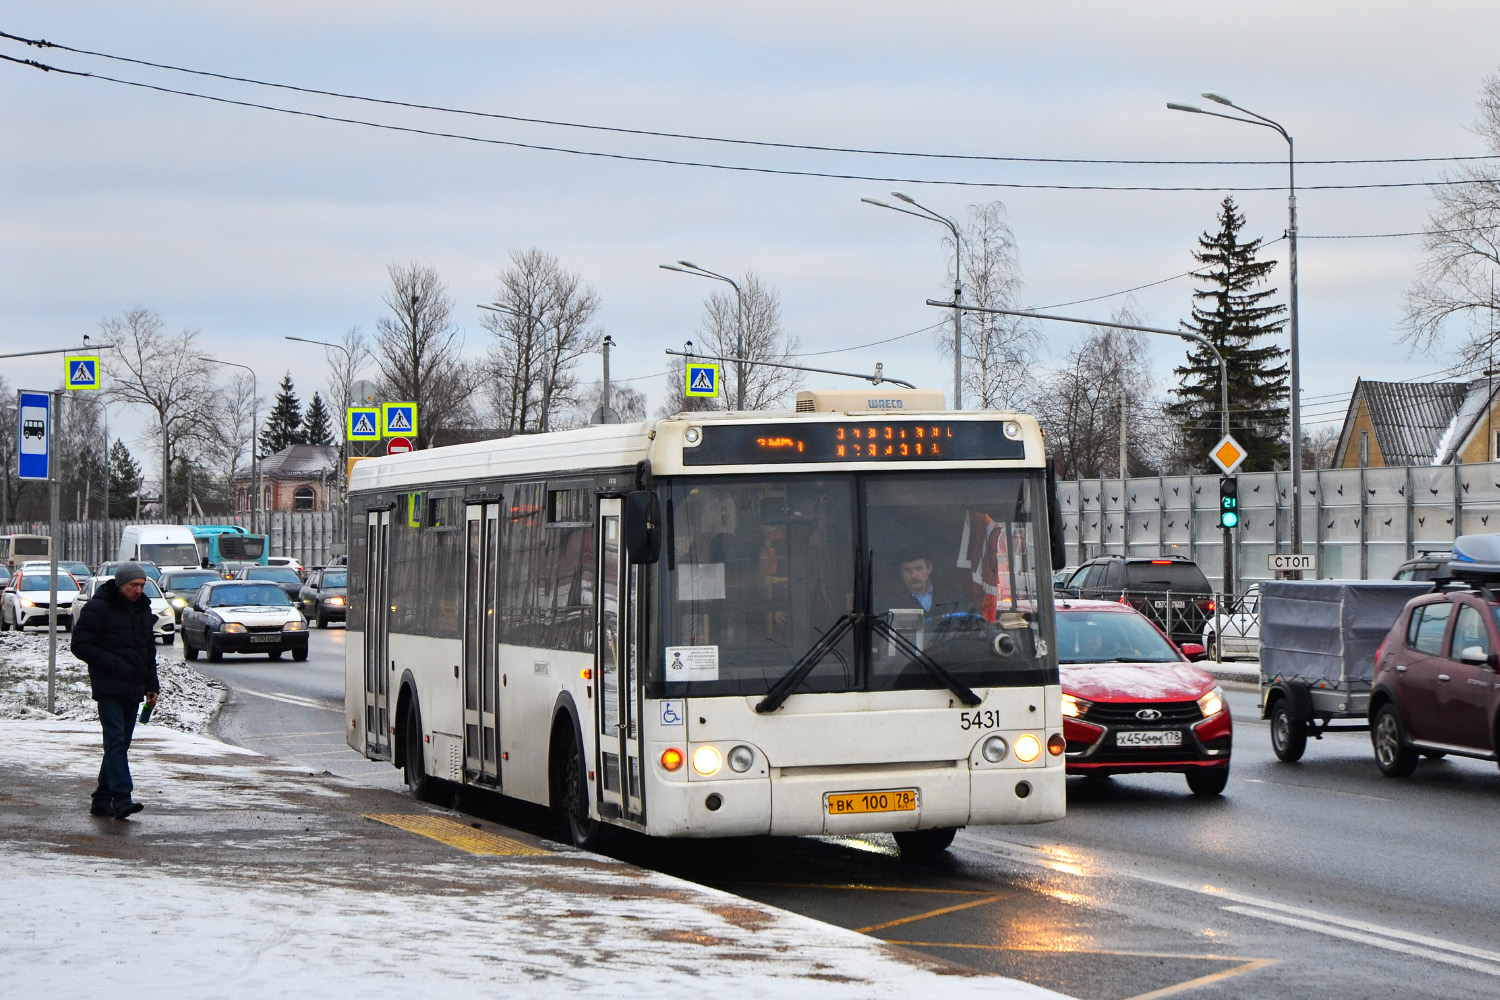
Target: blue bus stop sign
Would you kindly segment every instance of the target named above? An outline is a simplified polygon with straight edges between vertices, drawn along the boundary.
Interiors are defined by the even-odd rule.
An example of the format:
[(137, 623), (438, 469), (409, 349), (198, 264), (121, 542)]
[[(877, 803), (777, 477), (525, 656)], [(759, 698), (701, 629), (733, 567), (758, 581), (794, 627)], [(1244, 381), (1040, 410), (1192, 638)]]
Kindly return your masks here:
[(22, 391), (19, 395), (18, 423), (20, 438), (18, 452), (18, 478), (25, 480), (45, 480), (49, 479), (51, 422), (50, 417), (50, 396), (46, 393)]

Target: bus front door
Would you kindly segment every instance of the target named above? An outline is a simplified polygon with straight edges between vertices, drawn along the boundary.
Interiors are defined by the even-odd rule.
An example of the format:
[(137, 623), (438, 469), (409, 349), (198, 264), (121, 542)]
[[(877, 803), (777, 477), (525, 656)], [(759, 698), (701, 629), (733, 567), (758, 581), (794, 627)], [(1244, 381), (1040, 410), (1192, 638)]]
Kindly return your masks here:
[(499, 765), (496, 609), (500, 505), (496, 503), (472, 503), (466, 509), (464, 680), (465, 771), (470, 779), (498, 787), (501, 782)]
[(600, 499), (597, 532), (599, 555), (597, 585), (595, 692), (597, 711), (599, 798), (603, 813), (638, 822), (644, 822), (642, 783), (639, 673), (635, 627), (635, 591), (629, 584), (634, 574), (622, 550), (621, 505), (620, 499)]
[(388, 586), (388, 568), (391, 514), (388, 509), (368, 512), (366, 559), (365, 644), (365, 710), (366, 756), (377, 759), (391, 759), (389, 695), (391, 663), (389, 655), (390, 608)]

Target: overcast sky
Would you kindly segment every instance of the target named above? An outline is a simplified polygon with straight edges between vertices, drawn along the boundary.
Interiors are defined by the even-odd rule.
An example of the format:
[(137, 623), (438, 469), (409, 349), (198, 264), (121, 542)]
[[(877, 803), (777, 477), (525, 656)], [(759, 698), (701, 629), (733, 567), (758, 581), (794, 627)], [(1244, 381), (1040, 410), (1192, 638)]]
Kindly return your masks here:
[[(405, 134), (276, 114), (0, 64), (0, 352), (68, 344), (134, 305), (157, 309), (170, 329), (197, 328), (209, 353), (256, 367), (263, 395), (290, 368), (305, 401), (325, 380), (322, 352), (282, 337), (333, 338), (354, 324), (373, 333), (390, 261), (430, 263), (446, 281), (472, 358), (486, 347), (475, 303), (491, 300), (509, 251), (537, 246), (555, 254), (601, 293), (600, 325), (617, 341), (611, 372), (663, 401), (664, 350), (692, 337), (713, 284), (657, 269), (681, 257), (734, 276), (752, 269), (782, 296), (784, 324), (810, 352), (827, 352), (918, 331), (944, 318), (923, 299), (945, 296), (943, 228), (860, 203), (902, 189), (939, 212), (962, 217), (972, 204), (1001, 199), (1017, 239), (1028, 305), (1039, 307), (1104, 295), (1188, 271), (1197, 234), (1212, 227), (1221, 193), (1028, 190), (929, 182), (1278, 187), (1238, 195), (1250, 235), (1279, 238), (1286, 224), (1285, 166), (1025, 165), (805, 152), (639, 137), (391, 109), (187, 76), (0, 41), (0, 53), (147, 83), (321, 113), (516, 142), (720, 164), (902, 178), (901, 183), (785, 176), (641, 163)], [(793, 143), (992, 156), (1277, 161), (1287, 150), (1274, 132), (1165, 109), (1212, 89), (1281, 122), (1296, 136), (1298, 160), (1482, 154), (1469, 130), (1481, 81), (1500, 67), (1500, 5), (1494, 2), (1020, 3), (602, 3), (40, 3), (0, 3), (0, 31), (112, 54), (348, 93), (560, 121)], [(1355, 378), (1411, 378), (1449, 365), (1445, 356), (1411, 358), (1398, 340), (1403, 294), (1422, 255), (1419, 238), (1332, 240), (1309, 237), (1420, 231), (1430, 203), (1427, 188), (1299, 193), (1302, 366), (1306, 420), (1337, 419)], [(949, 391), (952, 367), (923, 333), (877, 346), (807, 359), (820, 366), (886, 372)], [(1432, 181), (1443, 165), (1304, 165), (1298, 185)], [(1192, 282), (1182, 278), (1134, 293), (1146, 323), (1171, 327), (1188, 314)], [(0, 362), (11, 386), (53, 387), (61, 368), (52, 360)], [(1182, 348), (1165, 339), (1155, 354), (1164, 389)], [(1106, 319), (1122, 299), (1108, 298), (1057, 311)], [(1056, 356), (1077, 341), (1074, 327), (1044, 330)], [(113, 416), (138, 452), (143, 416)]]

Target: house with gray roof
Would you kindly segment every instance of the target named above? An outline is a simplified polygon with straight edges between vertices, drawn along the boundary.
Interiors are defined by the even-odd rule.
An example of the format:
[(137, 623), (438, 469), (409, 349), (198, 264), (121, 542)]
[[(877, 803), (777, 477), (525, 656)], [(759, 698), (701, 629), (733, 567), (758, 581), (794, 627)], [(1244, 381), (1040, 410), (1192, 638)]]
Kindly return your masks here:
[[(339, 447), (331, 445), (296, 444), (260, 460), (260, 472), (264, 494), (263, 509), (289, 511), (326, 510), (338, 501)], [(235, 491), (236, 510), (249, 513), (253, 491), (250, 468), (246, 467), (236, 476)]]
[(1381, 382), (1357, 380), (1345, 418), (1333, 466), (1339, 468), (1421, 466), (1495, 461), (1500, 458), (1500, 415), (1495, 412), (1500, 381), (1490, 377), (1464, 382)]

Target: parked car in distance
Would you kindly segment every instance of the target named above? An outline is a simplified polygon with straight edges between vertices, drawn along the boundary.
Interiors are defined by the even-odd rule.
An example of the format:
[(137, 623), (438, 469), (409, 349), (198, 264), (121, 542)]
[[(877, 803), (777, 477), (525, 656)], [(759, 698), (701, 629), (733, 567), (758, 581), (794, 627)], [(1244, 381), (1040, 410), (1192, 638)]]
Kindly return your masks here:
[[(47, 571), (36, 572), (22, 569), (6, 587), (0, 598), (0, 631), (7, 631), (13, 628), (23, 632), (27, 626), (47, 626), (49, 621), (51, 578)], [(71, 630), (74, 603), (79, 594), (78, 584), (70, 574), (59, 572), (57, 579), (57, 624), (66, 630)]]
[(1420, 550), (1417, 556), (1402, 563), (1394, 575), (1393, 579), (1407, 581), (1427, 581), (1448, 575), (1447, 566), (1453, 555), (1451, 550)]
[[(124, 561), (115, 560), (101, 563), (95, 571), (93, 576), (112, 576), (119, 567), (124, 564)], [(138, 563), (146, 573), (148, 578), (154, 580), (159, 580), (162, 570), (153, 562), (145, 561)]]
[(232, 578), (236, 580), (262, 581), (273, 583), (281, 587), (292, 600), (298, 599), (302, 586), (302, 581), (295, 570), (288, 567), (268, 566), (250, 566), (237, 571)]
[[(154, 636), (164, 645), (170, 645), (174, 642), (177, 629), (177, 621), (169, 602), (155, 582), (148, 579), (145, 583), (144, 594), (149, 599), (152, 612), (155, 618), (153, 629)], [(83, 604), (93, 597), (106, 582), (114, 579), (112, 575), (88, 577), (82, 582), (80, 593), (75, 606), (81, 611)]]
[(1460, 536), (1454, 543), (1453, 558), (1441, 576), (1455, 578), (1455, 583), (1409, 601), (1376, 653), (1369, 707), (1371, 741), (1377, 766), (1388, 778), (1411, 775), (1420, 756), (1439, 758), (1448, 754), (1497, 760), (1497, 726), (1500, 722), (1500, 634), (1496, 628), (1500, 605), (1493, 589), (1500, 580), (1500, 535)]
[(212, 568), (222, 579), (231, 579), (242, 570), (261, 565), (255, 562), (239, 561), (226, 561), (215, 564)]
[(81, 587), (84, 580), (89, 579), (92, 574), (87, 564), (81, 561), (69, 560), (60, 560), (58, 564), (59, 570), (71, 574)]
[(1260, 646), (1260, 584), (1250, 584), (1242, 594), (1226, 600), (1220, 597), (1222, 604), (1209, 614), (1203, 630), (1202, 641), (1209, 659), (1219, 661), (1230, 659), (1258, 659)]
[(326, 628), (330, 621), (346, 621), (347, 580), (348, 574), (347, 567), (323, 567), (313, 571), (300, 590), (299, 599), (304, 615), (311, 621), (315, 621), (319, 628)]
[(272, 582), (232, 580), (219, 580), (202, 585), (182, 614), (183, 657), (194, 661), (202, 651), (210, 662), (220, 662), (225, 653), (264, 653), (272, 660), (280, 659), (284, 652), (291, 651), (294, 660), (305, 661), (308, 657), (308, 631), (305, 619), (286, 592)]
[(1206, 619), (1214, 609), (1213, 591), (1201, 569), (1191, 560), (1178, 556), (1153, 558), (1112, 556), (1095, 557), (1082, 564), (1067, 583), (1064, 593), (1081, 598), (1126, 603), (1147, 616), (1177, 643), (1200, 643)]
[(1232, 743), (1232, 722), (1229, 707), (1215, 678), (1189, 660), (1203, 652), (1194, 642), (1177, 649), (1148, 617), (1121, 603), (1060, 598), (1056, 603), (1056, 638), (1061, 679), (1067, 774), (1100, 776), (1152, 772), (1184, 773), (1190, 790), (1197, 795), (1219, 795), (1227, 785)]
[(175, 618), (180, 626), (182, 610), (188, 605), (193, 595), (203, 584), (221, 579), (219, 574), (211, 570), (174, 570), (161, 575), (159, 582), (163, 595), (172, 609)]

